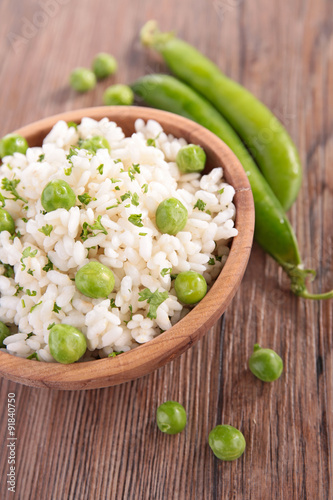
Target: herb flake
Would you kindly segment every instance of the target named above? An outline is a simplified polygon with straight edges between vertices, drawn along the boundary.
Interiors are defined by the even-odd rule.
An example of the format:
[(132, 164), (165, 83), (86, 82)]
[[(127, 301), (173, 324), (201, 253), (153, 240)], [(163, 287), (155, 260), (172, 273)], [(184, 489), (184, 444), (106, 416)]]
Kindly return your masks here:
[(202, 201), (204, 200), (198, 199), (195, 205), (194, 204), (194, 209), (197, 208), (199, 209), (197, 210), (204, 211), (205, 207), (206, 207), (206, 203), (204, 202)]
[(147, 316), (151, 319), (156, 319), (157, 315), (157, 310), (160, 305), (169, 297), (168, 291), (160, 292), (157, 289), (155, 292), (151, 292), (147, 287), (143, 291), (139, 292), (139, 302), (146, 300), (149, 305), (149, 310)]
[(53, 226), (48, 224), (46, 224), (46, 225), (39, 229), (37, 230), (42, 233), (46, 236), (50, 236), (51, 231), (53, 230)]
[(132, 223), (134, 225), (138, 227), (143, 227), (142, 218), (142, 214), (133, 214), (128, 217), (128, 221)]

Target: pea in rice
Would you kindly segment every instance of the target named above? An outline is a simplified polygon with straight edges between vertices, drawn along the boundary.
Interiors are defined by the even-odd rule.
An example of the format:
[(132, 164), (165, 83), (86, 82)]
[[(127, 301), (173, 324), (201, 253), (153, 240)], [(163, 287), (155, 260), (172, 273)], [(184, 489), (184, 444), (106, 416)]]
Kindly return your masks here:
[[(224, 181), (222, 168), (218, 166), (207, 175), (197, 173), (181, 174), (175, 162), (176, 154), (187, 141), (165, 134), (158, 122), (138, 119), (135, 124), (136, 133), (126, 138), (121, 128), (106, 118), (98, 121), (85, 117), (77, 128), (59, 120), (44, 140), (42, 147), (29, 148), (25, 155), (16, 153), (3, 159), (0, 179), (19, 180), (16, 189), (21, 199), (5, 199), (5, 208), (15, 220), (16, 232), (13, 236), (7, 231), (0, 232), (0, 321), (11, 327), (13, 334), (4, 339), (6, 352), (23, 357), (37, 356), (40, 361), (55, 362), (49, 351), (48, 339), (51, 325), (62, 323), (77, 327), (86, 337), (88, 349), (82, 360), (93, 359), (121, 351), (125, 352), (152, 339), (173, 325), (192, 309), (180, 303), (175, 293), (173, 277), (181, 272), (192, 270), (203, 275), (209, 287), (220, 272), (228, 256), (230, 239), (238, 234), (234, 227), (235, 207), (233, 203), (234, 189)], [(107, 299), (92, 299), (78, 292), (74, 280), (76, 272), (91, 260), (97, 261), (112, 269), (115, 279), (114, 289)], [(174, 236), (160, 233), (155, 224), (155, 212), (160, 202), (170, 197), (177, 198), (186, 208), (189, 214), (186, 226)], [(61, 208), (46, 213), (41, 203), (41, 192), (51, 179), (65, 180), (74, 191), (77, 199), (76, 205), (68, 210)], [(105, 137), (112, 150), (98, 149), (95, 155), (76, 146), (81, 142), (96, 135)], [(158, 291), (164, 300), (157, 304), (146, 299)], [(2, 189), (3, 197), (12, 196)]]

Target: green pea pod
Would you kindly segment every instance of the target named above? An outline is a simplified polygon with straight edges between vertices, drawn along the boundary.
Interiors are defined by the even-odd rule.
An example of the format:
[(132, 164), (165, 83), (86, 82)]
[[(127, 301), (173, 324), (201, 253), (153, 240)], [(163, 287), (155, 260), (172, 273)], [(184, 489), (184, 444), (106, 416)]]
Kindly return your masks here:
[(325, 294), (312, 294), (307, 291), (305, 282), (308, 275), (315, 275), (315, 271), (303, 269), (297, 242), (294, 232), (284, 210), (265, 179), (257, 167), (253, 159), (237, 134), (224, 118), (214, 109), (210, 103), (185, 84), (168, 75), (157, 75), (153, 74), (142, 77), (132, 85), (133, 91), (152, 107), (170, 111), (190, 119), (202, 125), (213, 132), (225, 142), (240, 160), (248, 176), (253, 194), (255, 207), (255, 238), (262, 248), (274, 258), (282, 267), (291, 279), (291, 288), (294, 293), (305, 298), (320, 299), (333, 298), (333, 291)]
[(297, 150), (287, 131), (270, 110), (242, 86), (225, 76), (216, 65), (190, 45), (175, 37), (173, 33), (159, 33), (156, 21), (148, 21), (141, 31), (141, 40), (144, 45), (154, 48), (160, 53), (171, 70), (178, 78), (184, 81), (208, 99), (214, 106), (228, 121), (246, 144), (267, 181), (284, 209), (288, 210), (295, 200), (300, 189), (302, 178), (302, 170)]

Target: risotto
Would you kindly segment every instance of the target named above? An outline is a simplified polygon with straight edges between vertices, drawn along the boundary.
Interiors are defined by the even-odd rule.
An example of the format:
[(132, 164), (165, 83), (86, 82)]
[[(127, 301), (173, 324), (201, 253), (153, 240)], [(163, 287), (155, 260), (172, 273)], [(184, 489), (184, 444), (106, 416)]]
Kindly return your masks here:
[[(204, 277), (209, 288), (220, 272), (228, 256), (230, 239), (238, 234), (234, 227), (235, 207), (233, 203), (234, 189), (224, 181), (222, 168), (218, 165), (207, 175), (180, 172), (175, 161), (179, 149), (187, 144), (184, 139), (167, 135), (157, 121), (137, 119), (132, 137), (126, 137), (121, 128), (106, 118), (98, 121), (85, 117), (79, 125), (59, 121), (45, 138), (42, 146), (29, 148), (25, 154), (17, 153), (4, 158), (0, 171), (2, 203), (15, 221), (15, 232), (0, 231), (0, 320), (10, 328), (11, 334), (4, 339), (4, 350), (15, 355), (47, 362), (56, 361), (50, 352), (49, 335), (54, 325), (63, 324), (77, 328), (86, 337), (87, 349), (82, 359), (86, 360), (115, 355), (147, 342), (170, 328), (190, 311), (191, 307), (178, 300), (175, 288), (175, 276), (187, 271), (194, 271)], [(76, 287), (75, 276), (80, 269), (93, 260), (112, 270), (115, 285), (106, 297), (96, 298), (86, 296)], [(173, 197), (186, 208), (188, 216), (185, 226), (175, 235), (160, 232), (156, 224), (156, 211), (161, 202)], [(45, 186), (54, 179), (66, 181), (75, 194), (75, 204), (69, 208), (44, 209), (41, 198)], [(105, 138), (110, 147), (89, 151), (82, 147), (83, 141), (96, 136)], [(15, 188), (11, 193), (8, 185)]]

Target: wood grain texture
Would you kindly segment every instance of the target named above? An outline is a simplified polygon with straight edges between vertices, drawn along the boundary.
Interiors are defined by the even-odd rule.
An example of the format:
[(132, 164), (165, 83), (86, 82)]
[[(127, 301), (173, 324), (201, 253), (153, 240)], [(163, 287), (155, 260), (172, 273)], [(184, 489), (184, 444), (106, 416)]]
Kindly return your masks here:
[(0, 352), (0, 374), (11, 380), (35, 387), (65, 390), (92, 389), (107, 387), (130, 381), (148, 374), (181, 355), (205, 334), (212, 327), (225, 311), (238, 289), (244, 274), (252, 247), (254, 227), (254, 204), (249, 182), (241, 163), (229, 148), (214, 134), (190, 120), (164, 111), (134, 106), (99, 106), (59, 114), (34, 122), (14, 132), (26, 138), (29, 146), (40, 146), (44, 138), (59, 120), (78, 123), (86, 116), (96, 120), (107, 117), (121, 127), (126, 137), (130, 137), (135, 131), (135, 122), (139, 117), (145, 121), (156, 120), (161, 124), (165, 133), (184, 138), (189, 143), (197, 144), (204, 148), (206, 155), (206, 164), (204, 172), (208, 173), (218, 165), (222, 166), (224, 179), (234, 187), (235, 195), (233, 199), (236, 209), (235, 226), (239, 233), (232, 241), (227, 261), (208, 293), (190, 313), (165, 333), (159, 335), (151, 341), (113, 359), (106, 358), (91, 362), (74, 363), (69, 365), (38, 363)]
[[(78, 392), (63, 392), (29, 388), (2, 379), (0, 389), (1, 414), (0, 423), (0, 498), (37, 499), (225, 499), (248, 500), (332, 499), (333, 359), (333, 302), (317, 303), (298, 299), (288, 292), (288, 283), (275, 263), (254, 246), (249, 265), (240, 289), (222, 320), (197, 344), (177, 360), (140, 380), (112, 388)], [(25, 25), (41, 10), (40, 3), (17, 0), (2, 0), (0, 4), (1, 33), (0, 46), (0, 135), (40, 118), (64, 111), (101, 103), (103, 91), (112, 81), (129, 82), (147, 72), (164, 69), (162, 63), (139, 47), (137, 33), (146, 20), (156, 17), (164, 29), (176, 29), (181, 36), (209, 56), (230, 76), (243, 84), (272, 109), (287, 127), (299, 148), (304, 167), (304, 181), (300, 195), (290, 214), (307, 267), (316, 267), (318, 276), (313, 289), (329, 290), (333, 283), (333, 177), (332, 170), (333, 148), (333, 5), (331, 0), (295, 0), (291, 2), (256, 0), (189, 0), (93, 1), (63, 0), (57, 12), (48, 18), (46, 25), (13, 47), (13, 33), (20, 36)], [(99, 84), (93, 92), (78, 96), (67, 87), (67, 75), (74, 66), (89, 64), (95, 53), (101, 50), (113, 52), (120, 62), (118, 76)], [(217, 423), (227, 423), (242, 429), (247, 442), (247, 449), (242, 459), (232, 463), (221, 463), (212, 456), (207, 444), (208, 433)], [(256, 341), (277, 350), (284, 359), (285, 371), (280, 380), (271, 385), (258, 381), (247, 371), (247, 361)], [(190, 417), (185, 432), (177, 436), (163, 436), (153, 423), (156, 406), (167, 399), (175, 399), (184, 404)], [(6, 492), (7, 454), (6, 400), (8, 392), (15, 392), (17, 400), (17, 491), (15, 495)]]

